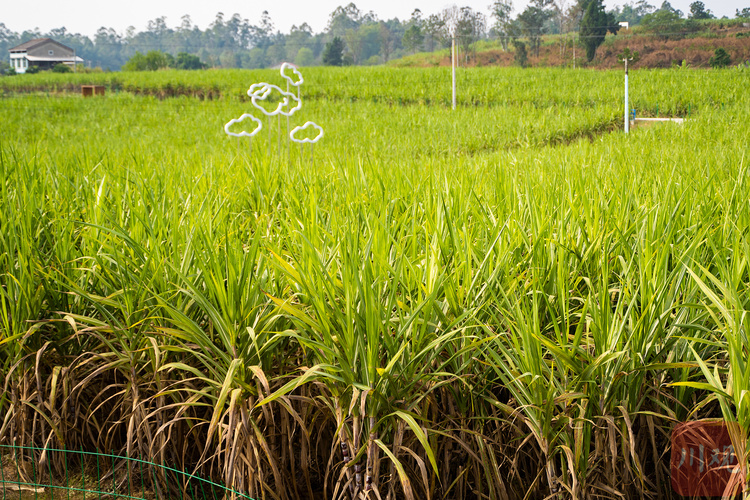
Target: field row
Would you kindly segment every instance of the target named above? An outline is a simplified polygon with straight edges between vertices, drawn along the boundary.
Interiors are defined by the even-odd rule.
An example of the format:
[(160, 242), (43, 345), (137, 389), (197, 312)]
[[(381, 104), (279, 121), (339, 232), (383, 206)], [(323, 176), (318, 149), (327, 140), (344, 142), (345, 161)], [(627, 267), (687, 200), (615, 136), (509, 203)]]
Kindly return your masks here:
[[(553, 68), (526, 70), (515, 68), (474, 68), (459, 69), (457, 77), (457, 102), (462, 105), (484, 106), (491, 105), (516, 105), (545, 107), (592, 107), (611, 106), (621, 101), (623, 93), (623, 75), (621, 71), (596, 71)], [(20, 92), (78, 92), (83, 84), (105, 85), (109, 90), (151, 95), (161, 98), (185, 95), (209, 99), (247, 100), (246, 91), (250, 84), (260, 81), (283, 84), (276, 70), (208, 70), (199, 72), (182, 71), (82, 74), (74, 75), (42, 74), (0, 79), (0, 92), (11, 95)], [(451, 106), (451, 76), (449, 68), (415, 69), (369, 68), (304, 68), (306, 82), (302, 87), (303, 97), (312, 99), (358, 101), (396, 105), (421, 104)], [(630, 72), (632, 105), (649, 115), (659, 113), (685, 116), (703, 108), (749, 103), (746, 88), (747, 72), (738, 70), (714, 72), (675, 69), (671, 70), (637, 70)]]

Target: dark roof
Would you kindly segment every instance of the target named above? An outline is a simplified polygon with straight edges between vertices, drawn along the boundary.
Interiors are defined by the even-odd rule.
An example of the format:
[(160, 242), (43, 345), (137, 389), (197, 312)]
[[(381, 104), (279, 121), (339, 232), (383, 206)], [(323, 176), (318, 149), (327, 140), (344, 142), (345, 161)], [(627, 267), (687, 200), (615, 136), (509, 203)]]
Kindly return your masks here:
[(70, 48), (52, 39), (47, 37), (48, 38), (39, 38), (28, 41), (10, 49), (8, 49), (12, 52), (17, 51), (27, 51), (42, 43), (51, 42), (71, 50)]

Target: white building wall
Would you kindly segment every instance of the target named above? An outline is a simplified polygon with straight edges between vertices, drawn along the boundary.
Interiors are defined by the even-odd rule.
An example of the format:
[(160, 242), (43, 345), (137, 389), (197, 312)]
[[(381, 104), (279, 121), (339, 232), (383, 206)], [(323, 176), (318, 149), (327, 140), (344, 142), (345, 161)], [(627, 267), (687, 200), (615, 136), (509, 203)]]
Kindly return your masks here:
[(10, 54), (10, 63), (11, 67), (13, 67), (16, 72), (20, 74), (25, 73), (28, 67), (28, 61), (25, 56), (25, 54)]

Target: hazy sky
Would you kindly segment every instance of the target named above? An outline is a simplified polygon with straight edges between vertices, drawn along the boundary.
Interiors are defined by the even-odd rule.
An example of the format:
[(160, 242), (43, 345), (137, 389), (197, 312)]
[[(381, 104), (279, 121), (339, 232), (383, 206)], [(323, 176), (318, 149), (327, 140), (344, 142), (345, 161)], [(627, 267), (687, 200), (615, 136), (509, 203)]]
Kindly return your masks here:
[[(223, 12), (226, 19), (236, 12), (252, 24), (257, 23), (263, 10), (268, 10), (277, 30), (287, 33), (292, 25), (298, 25), (307, 22), (316, 33), (324, 30), (330, 13), (338, 6), (348, 4), (350, 0), (275, 0), (263, 2), (256, 0), (229, 0), (190, 2), (175, 0), (129, 0), (113, 2), (103, 2), (99, 0), (73, 0), (67, 3), (56, 0), (38, 0), (32, 3), (33, 9), (28, 2), (3, 0), (0, 10), (0, 22), (12, 31), (19, 32), (37, 27), (44, 32), (64, 26), (70, 31), (92, 36), (100, 26), (114, 29), (122, 34), (128, 26), (133, 26), (139, 31), (144, 30), (148, 21), (165, 15), (168, 27), (178, 27), (183, 15), (188, 14), (194, 23), (204, 30), (213, 20), (218, 12)], [(354, 0), (355, 5), (363, 12), (374, 11), (379, 19), (407, 19), (415, 8), (419, 8), (424, 14), (432, 14), (451, 4), (466, 5), (489, 15), (488, 6), (493, 0), (463, 0), (459, 1), (429, 0)], [(734, 17), (735, 10), (750, 6), (750, 0), (703, 0), (704, 4), (718, 16)], [(692, 0), (671, 0), (672, 6), (687, 13)], [(516, 11), (523, 10), (528, 0), (515, 0)], [(624, 3), (625, 0), (604, 0), (608, 7)], [(661, 0), (649, 0), (652, 5), (661, 5)], [(574, 0), (567, 0), (571, 5)]]

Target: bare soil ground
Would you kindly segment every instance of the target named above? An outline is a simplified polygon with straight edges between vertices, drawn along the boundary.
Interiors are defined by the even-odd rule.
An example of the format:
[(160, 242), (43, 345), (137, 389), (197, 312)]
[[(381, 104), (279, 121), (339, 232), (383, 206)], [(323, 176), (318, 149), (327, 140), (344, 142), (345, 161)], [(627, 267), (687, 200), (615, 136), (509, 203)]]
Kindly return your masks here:
[(112, 499), (126, 497), (133, 498), (154, 498), (152, 491), (141, 491), (137, 484), (129, 490), (126, 484), (123, 490), (114, 487), (117, 494), (106, 493), (113, 490), (111, 478), (98, 483), (93, 475), (87, 473), (85, 478), (79, 473), (72, 472), (68, 478), (51, 478), (46, 474), (35, 478), (36, 472), (29, 462), (18, 463), (3, 456), (3, 460), (0, 466), (0, 500), (90, 500), (104, 498)]

